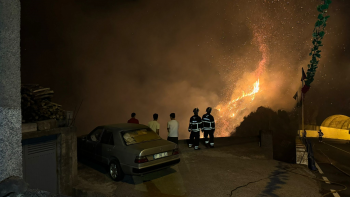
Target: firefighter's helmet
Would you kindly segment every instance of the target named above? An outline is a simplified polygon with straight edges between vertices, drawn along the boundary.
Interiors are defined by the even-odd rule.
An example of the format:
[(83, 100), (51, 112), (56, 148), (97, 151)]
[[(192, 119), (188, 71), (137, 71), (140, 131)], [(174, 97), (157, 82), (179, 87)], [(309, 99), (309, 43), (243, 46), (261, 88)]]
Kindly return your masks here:
[(210, 108), (209, 106), (206, 110), (206, 112), (210, 114), (212, 110), (211, 106)]
[(193, 111), (194, 113), (198, 113), (199, 111), (198, 107), (197, 109), (196, 107)]

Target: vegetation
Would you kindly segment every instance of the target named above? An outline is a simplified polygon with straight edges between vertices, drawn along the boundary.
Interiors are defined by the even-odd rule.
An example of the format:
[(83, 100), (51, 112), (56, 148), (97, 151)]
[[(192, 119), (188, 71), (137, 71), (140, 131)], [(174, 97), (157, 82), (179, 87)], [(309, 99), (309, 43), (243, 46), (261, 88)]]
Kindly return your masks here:
[(242, 137), (255, 136), (259, 135), (259, 130), (270, 131), (276, 132), (283, 133), (287, 135), (295, 135), (297, 131), (297, 122), (292, 113), (288, 113), (283, 110), (279, 110), (276, 112), (269, 108), (264, 107), (260, 106), (257, 110), (258, 111), (250, 113), (248, 116), (247, 115), (241, 123), (232, 134), (232, 136), (238, 136)]
[(313, 40), (312, 42), (313, 46), (309, 55), (313, 57), (308, 65), (307, 75), (305, 85), (309, 86), (310, 88), (310, 84), (314, 81), (314, 78), (319, 60), (321, 57), (320, 51), (321, 53), (320, 47), (324, 45), (322, 45), (322, 40), (325, 34), (324, 30), (326, 26), (327, 19), (331, 16), (325, 16), (329, 7), (331, 0), (323, 0), (324, 4), (317, 6), (317, 11), (321, 13), (318, 15), (318, 19), (315, 25), (312, 36), (313, 36)]

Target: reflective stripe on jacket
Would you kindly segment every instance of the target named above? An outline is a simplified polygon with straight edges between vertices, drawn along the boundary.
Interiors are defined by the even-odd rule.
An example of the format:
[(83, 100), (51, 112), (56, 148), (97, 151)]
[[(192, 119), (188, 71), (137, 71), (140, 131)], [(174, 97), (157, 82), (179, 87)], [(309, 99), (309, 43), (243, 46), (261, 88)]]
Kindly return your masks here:
[(202, 118), (203, 128), (203, 130), (215, 130), (215, 124), (214, 117), (212, 115), (208, 114), (204, 114)]
[(203, 127), (201, 118), (197, 115), (193, 115), (190, 119), (189, 126), (188, 130), (191, 131), (197, 132), (201, 130), (200, 129), (204, 128)]

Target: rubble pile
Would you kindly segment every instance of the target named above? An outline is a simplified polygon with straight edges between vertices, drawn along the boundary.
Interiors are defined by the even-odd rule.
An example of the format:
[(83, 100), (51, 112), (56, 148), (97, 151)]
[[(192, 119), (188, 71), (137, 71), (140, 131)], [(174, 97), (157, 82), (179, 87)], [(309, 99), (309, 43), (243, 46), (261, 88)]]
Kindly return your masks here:
[(63, 120), (65, 119), (65, 110), (61, 109), (61, 105), (51, 102), (53, 97), (54, 91), (49, 88), (45, 88), (40, 86), (36, 84), (21, 85), (21, 98), (22, 118), (22, 122), (33, 122), (50, 119)]

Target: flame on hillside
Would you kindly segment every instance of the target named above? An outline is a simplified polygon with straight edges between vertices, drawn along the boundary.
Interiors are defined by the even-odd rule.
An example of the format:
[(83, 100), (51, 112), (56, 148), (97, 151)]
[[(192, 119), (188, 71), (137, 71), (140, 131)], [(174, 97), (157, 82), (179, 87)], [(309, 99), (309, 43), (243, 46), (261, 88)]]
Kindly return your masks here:
[(259, 78), (254, 84), (251, 89), (249, 93), (248, 91), (247, 93), (243, 91), (241, 96), (232, 100), (226, 104), (222, 104), (218, 105), (215, 109), (217, 109), (219, 113), (219, 117), (217, 118), (216, 122), (218, 126), (218, 131), (215, 135), (219, 137), (227, 136), (232, 131), (234, 126), (236, 126), (234, 123), (236, 119), (240, 122), (243, 117), (235, 117), (235, 114), (241, 114), (240, 112), (247, 108), (244, 105), (251, 103), (255, 98), (255, 96), (259, 91)]
[[(268, 47), (265, 41), (267, 34), (263, 33), (262, 29), (257, 26), (252, 26), (253, 34), (254, 36), (253, 40), (259, 47), (262, 57), (258, 64), (258, 66), (254, 73), (248, 74), (242, 77), (240, 84), (237, 84), (235, 89), (232, 93), (231, 99), (229, 102), (223, 103), (214, 108), (218, 110), (216, 116), (216, 129), (215, 136), (220, 137), (226, 137), (230, 135), (239, 124), (243, 121), (244, 117), (256, 109), (257, 103), (253, 103), (257, 93), (259, 93), (260, 87), (259, 77), (264, 73), (265, 67), (269, 60), (269, 52)], [(251, 86), (245, 87), (246, 82), (250, 83), (256, 81)], [(241, 93), (236, 89), (242, 89), (246, 90)], [(251, 81), (246, 79), (254, 79)]]

